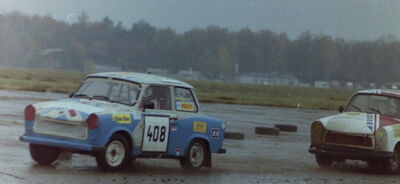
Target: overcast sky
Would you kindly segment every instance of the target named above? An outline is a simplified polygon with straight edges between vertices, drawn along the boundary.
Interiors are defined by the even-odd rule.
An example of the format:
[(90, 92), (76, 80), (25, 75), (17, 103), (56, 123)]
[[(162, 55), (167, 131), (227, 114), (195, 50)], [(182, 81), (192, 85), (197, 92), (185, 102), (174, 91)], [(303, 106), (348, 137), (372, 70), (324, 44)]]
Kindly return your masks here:
[(91, 20), (100, 20), (108, 15), (114, 22), (121, 21), (128, 29), (132, 23), (142, 19), (157, 27), (170, 27), (178, 32), (183, 32), (196, 27), (205, 27), (209, 25), (216, 25), (234, 30), (238, 30), (245, 27), (249, 27), (253, 30), (267, 29), (277, 32), (286, 32), (290, 38), (295, 38), (302, 32), (307, 30), (316, 33), (321, 33), (348, 39), (375, 39), (383, 35), (394, 35), (400, 39), (400, 0), (67, 0), (63, 1), (57, 0), (0, 0), (0, 12), (3, 13), (16, 10), (26, 14), (49, 14), (58, 19), (71, 22), (76, 20), (77, 16), (84, 10), (89, 16)]

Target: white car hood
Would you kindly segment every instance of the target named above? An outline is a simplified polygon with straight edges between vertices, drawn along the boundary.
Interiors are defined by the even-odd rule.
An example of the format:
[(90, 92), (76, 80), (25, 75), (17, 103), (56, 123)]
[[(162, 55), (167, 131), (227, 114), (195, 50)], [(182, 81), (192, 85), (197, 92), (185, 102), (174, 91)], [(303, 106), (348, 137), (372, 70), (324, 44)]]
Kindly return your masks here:
[(92, 100), (80, 98), (72, 98), (70, 99), (64, 99), (62, 100), (45, 102), (34, 104), (34, 106), (36, 109), (36, 115), (42, 117), (54, 119), (66, 119), (69, 121), (85, 121), (88, 116), (93, 113), (100, 113), (105, 112), (110, 113), (115, 111), (120, 112), (132, 110), (133, 107), (128, 106), (116, 103), (111, 103), (106, 101), (96, 100)]
[(361, 134), (365, 134), (369, 135), (373, 134), (376, 129), (379, 128), (379, 114), (371, 114), (355, 112), (344, 112), (346, 113), (342, 113), (335, 115), (331, 116), (320, 119), (321, 122), (327, 130), (335, 132), (348, 133)]

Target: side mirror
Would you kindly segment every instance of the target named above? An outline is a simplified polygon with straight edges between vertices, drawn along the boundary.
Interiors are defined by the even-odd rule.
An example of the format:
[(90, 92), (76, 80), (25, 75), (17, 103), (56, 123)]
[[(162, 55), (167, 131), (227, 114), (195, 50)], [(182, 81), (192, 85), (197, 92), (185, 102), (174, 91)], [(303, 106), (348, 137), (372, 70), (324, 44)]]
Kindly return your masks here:
[(340, 113), (344, 112), (344, 109), (341, 105), (338, 110)]
[(143, 107), (145, 109), (154, 109), (155, 105), (154, 102), (149, 101), (145, 101), (147, 102), (144, 102)]
[(68, 95), (69, 98), (71, 98), (76, 94), (74, 92), (70, 92)]

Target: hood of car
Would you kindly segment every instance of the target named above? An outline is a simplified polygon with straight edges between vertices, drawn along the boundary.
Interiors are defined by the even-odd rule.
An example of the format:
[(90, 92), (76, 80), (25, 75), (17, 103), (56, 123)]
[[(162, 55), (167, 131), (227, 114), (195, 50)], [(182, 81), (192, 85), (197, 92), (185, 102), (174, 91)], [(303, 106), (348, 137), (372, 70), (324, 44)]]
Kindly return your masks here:
[(327, 130), (337, 132), (345, 133), (364, 134), (370, 135), (374, 133), (378, 128), (388, 126), (395, 124), (400, 124), (400, 120), (396, 118), (389, 116), (371, 113), (351, 112), (342, 113), (320, 119), (321, 122)]
[(94, 100), (74, 98), (69, 98), (71, 99), (66, 99), (54, 101), (45, 102), (34, 104), (36, 111), (37, 116), (48, 118), (61, 120), (76, 121), (82, 121), (86, 120), (89, 115), (93, 113), (101, 113), (105, 112), (109, 113), (116, 112), (123, 112), (133, 108), (133, 107), (128, 106), (117, 103), (111, 103), (106, 101), (98, 100)]

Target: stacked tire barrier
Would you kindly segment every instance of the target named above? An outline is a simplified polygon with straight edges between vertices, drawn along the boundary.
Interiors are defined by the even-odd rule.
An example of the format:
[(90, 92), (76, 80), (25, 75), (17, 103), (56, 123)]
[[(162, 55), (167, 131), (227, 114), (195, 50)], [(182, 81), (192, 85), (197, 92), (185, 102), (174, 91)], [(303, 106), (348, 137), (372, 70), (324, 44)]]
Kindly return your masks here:
[[(270, 127), (255, 127), (255, 134), (266, 135), (279, 136), (281, 131), (288, 132), (297, 132), (297, 126), (293, 125), (285, 124), (276, 124), (275, 123), (274, 128)], [(237, 132), (225, 132), (224, 137), (226, 139), (244, 140), (245, 139), (245, 135), (243, 133)]]

